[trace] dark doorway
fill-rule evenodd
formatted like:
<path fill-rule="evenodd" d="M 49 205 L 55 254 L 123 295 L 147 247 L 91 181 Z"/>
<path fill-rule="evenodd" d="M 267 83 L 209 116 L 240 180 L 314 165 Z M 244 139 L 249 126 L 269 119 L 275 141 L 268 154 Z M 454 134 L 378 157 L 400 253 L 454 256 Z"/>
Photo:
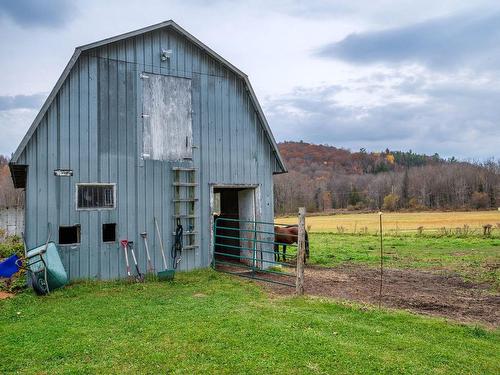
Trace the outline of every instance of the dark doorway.
<path fill-rule="evenodd" d="M 217 224 L 215 230 L 215 260 L 222 262 L 251 263 L 255 245 L 256 243 L 254 237 L 255 222 L 257 215 L 256 209 L 258 202 L 258 189 L 254 187 L 236 187 L 232 188 L 220 187 L 214 187 L 213 194 L 213 208 L 214 222 Z"/>
<path fill-rule="evenodd" d="M 239 237 L 239 223 L 231 220 L 239 219 L 238 191 L 241 189 L 229 188 L 214 188 L 214 221 L 217 225 L 215 236 L 215 252 L 227 254 L 227 255 L 215 254 L 216 260 L 235 262 L 239 261 L 238 257 L 240 254 L 240 242 L 238 239 L 226 238 L 227 237 Z M 217 221 L 215 220 L 221 218 Z"/>

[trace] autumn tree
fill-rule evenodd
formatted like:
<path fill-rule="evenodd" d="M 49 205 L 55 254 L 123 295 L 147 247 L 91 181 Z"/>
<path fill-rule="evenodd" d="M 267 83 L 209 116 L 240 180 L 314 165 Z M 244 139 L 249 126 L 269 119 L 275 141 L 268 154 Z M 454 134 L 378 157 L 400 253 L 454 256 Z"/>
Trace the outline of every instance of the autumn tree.
<path fill-rule="evenodd" d="M 385 210 L 391 211 L 395 211 L 398 207 L 399 202 L 400 198 L 397 194 L 392 193 L 387 195 L 384 199 L 382 208 Z"/>
<path fill-rule="evenodd" d="M 473 207 L 477 209 L 484 209 L 489 207 L 490 202 L 490 198 L 486 192 L 482 192 L 478 191 L 472 194 L 471 201 Z"/>

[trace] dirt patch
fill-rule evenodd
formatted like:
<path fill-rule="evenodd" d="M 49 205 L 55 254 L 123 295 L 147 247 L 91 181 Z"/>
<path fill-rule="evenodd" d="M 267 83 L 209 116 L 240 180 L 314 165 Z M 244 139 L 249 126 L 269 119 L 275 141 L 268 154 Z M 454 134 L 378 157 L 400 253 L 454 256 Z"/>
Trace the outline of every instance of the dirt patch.
<path fill-rule="evenodd" d="M 15 295 L 7 292 L 1 291 L 0 292 L 0 300 L 9 298 L 14 296 Z"/>
<path fill-rule="evenodd" d="M 500 295 L 494 293 L 490 284 L 484 283 L 480 284 L 465 281 L 457 275 L 437 273 L 413 270 L 385 269 L 384 276 L 382 306 L 408 310 L 413 312 L 444 317 L 468 323 L 477 322 L 492 327 L 500 327 Z M 344 266 L 333 268 L 308 267 L 305 271 L 305 293 L 310 295 L 321 296 L 373 304 L 378 304 L 379 296 L 380 275 L 377 269 L 355 266 Z M 268 289 L 275 293 L 286 294 L 294 294 L 294 288 L 268 283 L 262 283 Z"/>
<path fill-rule="evenodd" d="M 203 298 L 207 297 L 207 295 L 202 293 L 197 293 L 193 294 L 193 297 L 198 298 Z"/>

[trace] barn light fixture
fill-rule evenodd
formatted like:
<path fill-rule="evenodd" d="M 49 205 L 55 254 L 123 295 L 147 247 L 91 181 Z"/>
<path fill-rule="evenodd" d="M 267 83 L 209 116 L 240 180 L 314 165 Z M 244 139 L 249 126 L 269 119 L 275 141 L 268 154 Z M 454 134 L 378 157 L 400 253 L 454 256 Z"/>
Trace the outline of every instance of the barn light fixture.
<path fill-rule="evenodd" d="M 161 54 L 161 61 L 166 61 L 166 60 L 171 58 L 172 54 L 172 50 L 168 50 L 162 49 Z"/>

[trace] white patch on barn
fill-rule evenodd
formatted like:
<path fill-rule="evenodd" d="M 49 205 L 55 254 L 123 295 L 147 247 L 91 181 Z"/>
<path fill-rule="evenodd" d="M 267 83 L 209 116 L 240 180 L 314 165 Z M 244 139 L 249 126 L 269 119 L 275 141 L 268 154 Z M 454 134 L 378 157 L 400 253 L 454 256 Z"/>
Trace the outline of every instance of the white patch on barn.
<path fill-rule="evenodd" d="M 192 158 L 192 116 L 191 79 L 148 73 L 143 85 L 143 155 L 145 159 L 176 161 Z"/>

